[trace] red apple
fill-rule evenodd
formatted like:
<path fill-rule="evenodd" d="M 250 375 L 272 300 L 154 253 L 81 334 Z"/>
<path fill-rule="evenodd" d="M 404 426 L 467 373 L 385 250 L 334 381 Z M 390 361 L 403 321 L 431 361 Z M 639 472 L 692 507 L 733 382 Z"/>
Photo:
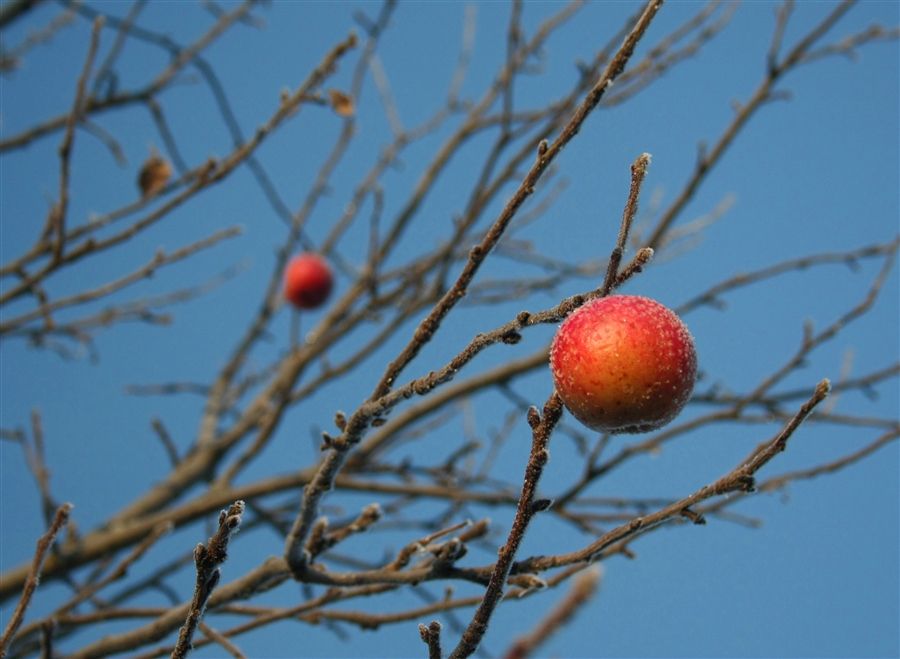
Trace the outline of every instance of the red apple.
<path fill-rule="evenodd" d="M 551 346 L 550 363 L 556 389 L 569 411 L 580 421 L 593 430 L 612 433 L 635 433 L 651 431 L 665 425 L 679 413 L 690 397 L 696 377 L 697 359 L 692 337 L 684 323 L 667 307 L 647 297 L 616 295 L 589 301 L 565 320 L 559 328 Z"/>
<path fill-rule="evenodd" d="M 324 303 L 332 290 L 333 278 L 331 268 L 323 258 L 313 253 L 302 253 L 292 258 L 286 268 L 284 278 L 284 295 L 285 299 L 299 309 L 315 309 Z"/>

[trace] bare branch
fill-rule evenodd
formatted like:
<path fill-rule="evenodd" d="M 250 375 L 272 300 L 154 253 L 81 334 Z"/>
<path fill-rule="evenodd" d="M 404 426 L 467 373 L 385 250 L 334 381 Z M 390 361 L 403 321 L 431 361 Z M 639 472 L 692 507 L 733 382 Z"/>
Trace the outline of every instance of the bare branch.
<path fill-rule="evenodd" d="M 206 545 L 199 544 L 194 551 L 194 557 L 197 573 L 194 595 L 186 622 L 180 631 L 177 644 L 171 655 L 172 659 L 184 659 L 192 648 L 192 638 L 214 589 L 218 584 L 220 577 L 219 566 L 223 564 L 227 557 L 227 547 L 232 535 L 237 531 L 241 523 L 244 510 L 244 501 L 236 501 L 228 509 L 221 512 L 219 518 L 219 527 L 217 533 L 211 537 Z"/>
<path fill-rule="evenodd" d="M 442 656 L 440 639 L 441 625 L 438 621 L 433 621 L 428 625 L 420 624 L 418 628 L 421 637 L 423 641 L 428 647 L 428 655 L 429 659 L 441 659 Z"/>
<path fill-rule="evenodd" d="M 514 520 L 506 543 L 500 550 L 482 601 L 456 647 L 449 655 L 450 659 L 469 656 L 475 652 L 487 630 L 491 616 L 503 593 L 503 587 L 510 572 L 515 555 L 533 516 L 548 507 L 535 500 L 537 486 L 549 456 L 548 448 L 550 437 L 562 414 L 563 404 L 555 390 L 545 404 L 541 415 L 535 408 L 531 408 L 528 419 L 533 431 L 533 436 L 531 452 L 525 471 L 522 489 Z"/>
<path fill-rule="evenodd" d="M 6 657 L 9 645 L 21 623 L 39 582 L 44 561 L 60 530 L 67 524 L 73 505 L 67 502 L 59 507 L 47 531 L 38 541 L 27 580 L 18 603 L 9 619 L 0 641 L 0 657 Z"/>
<path fill-rule="evenodd" d="M 517 210 L 533 192 L 535 185 L 552 161 L 575 135 L 587 117 L 600 101 L 607 88 L 624 69 L 638 42 L 661 6 L 661 2 L 654 0 L 646 5 L 643 13 L 598 82 L 588 94 L 567 125 L 552 144 L 539 149 L 538 158 L 518 189 L 480 243 L 470 250 L 468 261 L 456 282 L 443 296 L 430 313 L 419 325 L 413 337 L 397 358 L 390 363 L 369 400 L 372 403 L 387 394 L 398 375 L 413 359 L 438 329 L 442 320 L 462 297 L 484 259 L 498 241 Z M 351 416 L 346 429 L 320 467 L 317 475 L 305 491 L 301 510 L 287 539 L 285 555 L 299 579 L 305 566 L 302 550 L 303 543 L 311 528 L 320 500 L 344 462 L 347 451 L 359 441 L 367 426 L 377 417 L 378 407 L 364 406 Z"/>
<path fill-rule="evenodd" d="M 567 623 L 593 595 L 597 588 L 602 574 L 598 566 L 583 572 L 575 581 L 566 597 L 552 610 L 547 615 L 534 630 L 517 638 L 505 655 L 505 659 L 524 659 L 532 654 L 554 633 Z"/>

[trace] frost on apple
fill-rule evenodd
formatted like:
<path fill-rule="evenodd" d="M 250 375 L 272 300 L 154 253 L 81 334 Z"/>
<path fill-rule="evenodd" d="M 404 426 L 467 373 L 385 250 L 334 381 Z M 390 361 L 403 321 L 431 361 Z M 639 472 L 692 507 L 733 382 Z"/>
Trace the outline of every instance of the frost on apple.
<path fill-rule="evenodd" d="M 667 307 L 646 297 L 617 295 L 591 301 L 572 314 L 560 327 L 551 345 L 550 362 L 556 388 L 567 408 L 578 420 L 593 430 L 612 433 L 640 433 L 660 428 L 676 417 L 691 396 L 696 376 L 697 362 L 693 339 L 685 324 Z"/>

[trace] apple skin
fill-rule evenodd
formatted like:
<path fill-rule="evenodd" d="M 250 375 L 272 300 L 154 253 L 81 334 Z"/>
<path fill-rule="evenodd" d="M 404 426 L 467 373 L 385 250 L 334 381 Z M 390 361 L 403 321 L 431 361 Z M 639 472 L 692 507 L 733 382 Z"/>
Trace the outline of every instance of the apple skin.
<path fill-rule="evenodd" d="M 284 280 L 284 296 L 286 300 L 298 309 L 314 309 L 322 305 L 330 295 L 333 285 L 333 276 L 330 266 L 323 258 L 313 253 L 302 253 L 292 258 L 285 269 Z"/>
<path fill-rule="evenodd" d="M 658 429 L 676 417 L 690 397 L 696 379 L 697 359 L 693 339 L 685 324 L 667 307 L 649 298 L 638 296 L 614 295 L 590 301 L 570 315 L 559 328 L 551 346 L 550 363 L 556 389 L 569 411 L 586 426 L 597 431 L 611 433 L 640 433 Z"/>

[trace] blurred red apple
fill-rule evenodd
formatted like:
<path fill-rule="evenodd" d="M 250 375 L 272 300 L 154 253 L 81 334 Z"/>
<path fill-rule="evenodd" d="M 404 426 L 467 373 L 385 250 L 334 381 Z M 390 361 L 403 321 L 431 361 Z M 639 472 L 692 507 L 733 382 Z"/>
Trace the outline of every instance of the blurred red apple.
<path fill-rule="evenodd" d="M 332 289 L 333 279 L 331 268 L 323 258 L 313 253 L 302 253 L 292 258 L 286 268 L 284 278 L 284 298 L 298 309 L 313 309 L 322 305 L 327 299 Z"/>
<path fill-rule="evenodd" d="M 559 328 L 551 346 L 550 363 L 556 389 L 569 411 L 586 426 L 597 431 L 613 433 L 636 433 L 654 430 L 671 421 L 681 410 L 691 395 L 696 377 L 697 359 L 692 337 L 683 322 L 667 307 L 646 297 L 618 295 L 594 300 L 584 305 L 565 320 Z"/>

